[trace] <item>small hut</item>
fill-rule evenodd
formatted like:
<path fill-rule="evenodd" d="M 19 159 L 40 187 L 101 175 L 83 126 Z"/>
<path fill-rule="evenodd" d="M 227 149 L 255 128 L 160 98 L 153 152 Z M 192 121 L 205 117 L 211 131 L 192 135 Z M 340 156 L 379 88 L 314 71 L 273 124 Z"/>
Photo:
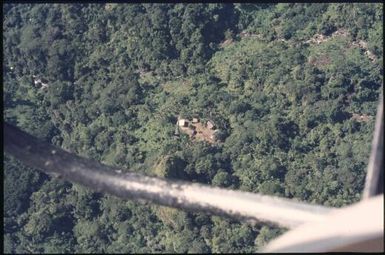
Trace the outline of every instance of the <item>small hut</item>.
<path fill-rule="evenodd" d="M 45 89 L 48 88 L 48 84 L 46 83 L 41 83 L 41 89 Z"/>
<path fill-rule="evenodd" d="M 41 79 L 36 79 L 35 81 L 34 79 L 34 84 L 37 85 L 42 83 Z"/>
<path fill-rule="evenodd" d="M 178 121 L 178 125 L 181 127 L 187 127 L 189 122 L 187 121 L 189 120 L 183 119 L 179 119 Z"/>
<path fill-rule="evenodd" d="M 206 123 L 207 128 L 208 128 L 213 130 L 217 128 L 216 127 L 213 121 L 211 120 L 207 121 L 207 125 Z"/>
<path fill-rule="evenodd" d="M 192 119 L 192 123 L 199 123 L 199 118 L 197 117 L 195 117 Z"/>

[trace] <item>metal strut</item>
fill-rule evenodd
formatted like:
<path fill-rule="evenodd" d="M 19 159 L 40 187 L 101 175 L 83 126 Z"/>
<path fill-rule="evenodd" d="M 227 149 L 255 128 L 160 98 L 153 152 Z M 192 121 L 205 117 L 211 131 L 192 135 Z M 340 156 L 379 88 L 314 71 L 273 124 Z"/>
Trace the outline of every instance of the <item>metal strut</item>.
<path fill-rule="evenodd" d="M 124 198 L 149 201 L 158 204 L 172 207 L 197 211 L 203 211 L 213 214 L 228 216 L 239 219 L 256 222 L 260 221 L 284 227 L 292 228 L 305 223 L 321 221 L 326 214 L 335 209 L 317 205 L 312 205 L 288 199 L 225 189 L 194 183 L 151 177 L 136 173 L 122 171 L 118 168 L 107 166 L 65 151 L 48 143 L 41 141 L 34 137 L 9 124 L 4 123 L 4 139 L 5 151 L 29 166 L 39 169 L 47 173 L 56 173 L 66 180 L 86 186 L 100 192 L 106 192 Z"/>
<path fill-rule="evenodd" d="M 384 129 L 383 104 L 383 100 L 381 96 L 377 110 L 375 128 L 372 142 L 371 153 L 368 165 L 367 172 L 363 194 L 363 199 L 367 199 L 371 197 L 375 196 L 384 192 Z"/>

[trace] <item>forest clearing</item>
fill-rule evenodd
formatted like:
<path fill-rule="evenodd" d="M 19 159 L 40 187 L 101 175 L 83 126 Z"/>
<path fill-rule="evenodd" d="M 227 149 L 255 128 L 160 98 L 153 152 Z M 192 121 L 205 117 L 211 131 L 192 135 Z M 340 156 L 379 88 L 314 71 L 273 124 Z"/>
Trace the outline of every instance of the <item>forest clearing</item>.
<path fill-rule="evenodd" d="M 186 119 L 178 119 L 177 125 L 180 131 L 184 133 L 188 134 L 191 140 L 200 141 L 207 141 L 207 142 L 212 144 L 216 142 L 217 142 L 216 135 L 218 131 L 216 128 L 214 123 L 210 120 L 206 122 L 206 124 L 202 123 L 198 118 L 193 118 L 192 122 Z"/>

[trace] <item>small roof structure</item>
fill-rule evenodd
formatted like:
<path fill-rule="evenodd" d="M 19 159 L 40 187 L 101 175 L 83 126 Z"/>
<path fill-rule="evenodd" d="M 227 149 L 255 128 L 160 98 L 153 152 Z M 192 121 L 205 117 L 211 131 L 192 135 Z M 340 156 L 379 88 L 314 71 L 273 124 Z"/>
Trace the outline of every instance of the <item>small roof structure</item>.
<path fill-rule="evenodd" d="M 35 80 L 34 81 L 35 86 L 36 85 L 40 83 L 42 83 L 41 79 L 37 79 Z"/>
<path fill-rule="evenodd" d="M 192 120 L 192 123 L 198 123 L 199 122 L 199 118 L 198 117 L 194 117 Z"/>
<path fill-rule="evenodd" d="M 46 83 L 41 83 L 41 89 L 43 89 L 48 88 L 48 84 Z"/>
<path fill-rule="evenodd" d="M 214 122 L 212 120 L 208 120 L 206 126 L 210 129 L 215 129 L 216 128 Z"/>
<path fill-rule="evenodd" d="M 188 120 L 184 119 L 179 119 L 178 121 L 178 125 L 182 127 L 187 127 L 188 125 Z"/>

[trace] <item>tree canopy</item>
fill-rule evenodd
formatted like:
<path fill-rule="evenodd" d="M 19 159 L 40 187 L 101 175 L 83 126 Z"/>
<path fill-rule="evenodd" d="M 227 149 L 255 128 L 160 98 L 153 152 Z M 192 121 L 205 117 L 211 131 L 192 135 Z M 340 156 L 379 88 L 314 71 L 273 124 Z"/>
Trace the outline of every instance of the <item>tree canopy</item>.
<path fill-rule="evenodd" d="M 3 80 L 4 119 L 30 133 L 74 153 L 111 165 L 147 174 L 296 199 L 329 206 L 340 207 L 359 201 L 363 188 L 379 95 L 382 91 L 383 75 L 383 5 L 379 3 L 235 4 L 21 4 L 5 3 L 3 7 Z M 24 166 L 13 158 L 4 156 L 4 253 L 147 253 L 162 252 L 179 253 L 254 252 L 285 230 L 259 224 L 252 225 L 213 216 L 117 199 L 46 175 Z M 177 116 L 212 119 L 218 127 L 221 142 L 212 144 L 190 140 L 187 135 L 174 136 Z"/>

